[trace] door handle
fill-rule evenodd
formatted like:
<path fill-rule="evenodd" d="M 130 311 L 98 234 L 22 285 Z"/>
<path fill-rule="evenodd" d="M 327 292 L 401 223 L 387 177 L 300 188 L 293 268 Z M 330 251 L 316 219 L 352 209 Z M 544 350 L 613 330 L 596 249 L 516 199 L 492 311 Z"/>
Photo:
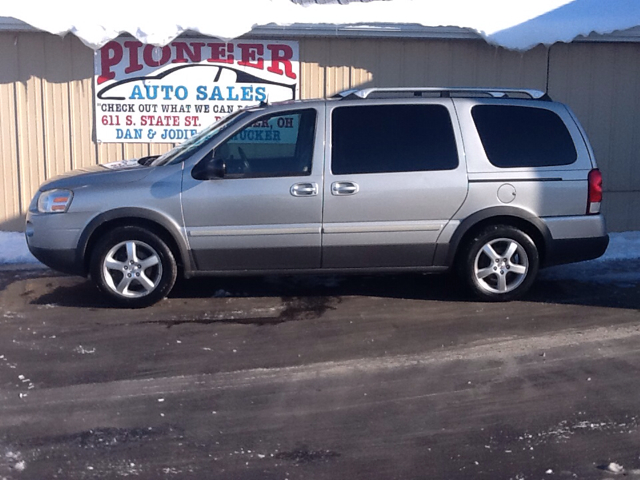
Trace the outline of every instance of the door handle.
<path fill-rule="evenodd" d="M 306 196 L 314 196 L 318 195 L 318 185 L 315 183 L 299 183 L 291 186 L 290 191 L 291 195 L 299 197 Z"/>
<path fill-rule="evenodd" d="M 359 190 L 359 185 L 353 182 L 334 182 L 331 187 L 331 191 L 332 195 L 338 196 L 355 195 Z"/>

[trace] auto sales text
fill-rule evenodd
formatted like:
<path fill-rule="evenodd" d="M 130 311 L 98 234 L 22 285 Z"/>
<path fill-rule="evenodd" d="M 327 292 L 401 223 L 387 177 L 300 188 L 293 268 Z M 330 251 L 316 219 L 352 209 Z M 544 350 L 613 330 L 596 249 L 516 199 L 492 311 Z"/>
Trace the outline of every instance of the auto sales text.
<path fill-rule="evenodd" d="M 202 101 L 233 101 L 258 102 L 265 101 L 267 97 L 265 87 L 241 86 L 232 85 L 224 87 L 216 86 L 209 88 L 203 84 L 196 87 L 195 100 Z M 185 86 L 181 85 L 177 86 L 171 85 L 134 85 L 129 100 L 163 100 L 170 101 L 176 99 L 182 101 L 187 100 L 191 100 L 189 89 Z"/>

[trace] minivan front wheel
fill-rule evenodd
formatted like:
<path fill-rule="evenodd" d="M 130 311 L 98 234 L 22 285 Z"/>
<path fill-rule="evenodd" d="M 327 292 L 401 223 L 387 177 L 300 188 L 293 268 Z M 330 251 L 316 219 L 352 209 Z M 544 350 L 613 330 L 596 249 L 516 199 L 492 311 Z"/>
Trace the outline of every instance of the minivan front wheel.
<path fill-rule="evenodd" d="M 98 242 L 91 258 L 90 273 L 93 280 L 100 290 L 120 306 L 131 308 L 145 307 L 153 304 L 165 297 L 174 285 L 177 275 L 176 261 L 170 249 L 162 240 L 148 230 L 137 227 L 119 227 L 108 233 Z"/>
<path fill-rule="evenodd" d="M 473 294 L 482 300 L 497 301 L 508 301 L 516 299 L 522 295 L 530 288 L 534 281 L 539 267 L 539 255 L 535 243 L 528 235 L 515 227 L 504 225 L 495 225 L 482 230 L 467 244 L 459 264 L 459 272 Z"/>

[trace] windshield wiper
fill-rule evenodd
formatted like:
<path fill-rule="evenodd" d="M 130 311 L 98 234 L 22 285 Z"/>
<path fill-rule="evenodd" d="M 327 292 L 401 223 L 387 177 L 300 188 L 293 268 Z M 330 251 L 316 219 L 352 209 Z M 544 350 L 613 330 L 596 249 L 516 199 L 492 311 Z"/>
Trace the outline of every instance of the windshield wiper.
<path fill-rule="evenodd" d="M 143 166 L 148 166 L 156 159 L 161 155 L 151 155 L 153 156 L 140 157 L 142 158 L 138 159 L 138 163 Z"/>

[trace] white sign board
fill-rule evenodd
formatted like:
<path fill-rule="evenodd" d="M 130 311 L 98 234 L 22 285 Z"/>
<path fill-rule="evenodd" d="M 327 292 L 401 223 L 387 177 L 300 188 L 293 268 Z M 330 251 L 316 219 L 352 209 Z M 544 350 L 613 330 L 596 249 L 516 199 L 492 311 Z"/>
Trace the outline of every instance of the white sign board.
<path fill-rule="evenodd" d="M 179 143 L 192 136 L 202 128 L 239 109 L 265 101 L 271 102 L 295 99 L 299 97 L 299 51 L 297 42 L 239 40 L 224 42 L 208 38 L 190 38 L 175 41 L 163 47 L 145 45 L 134 39 L 118 39 L 108 43 L 95 53 L 95 93 L 96 133 L 98 142 L 137 143 Z"/>

